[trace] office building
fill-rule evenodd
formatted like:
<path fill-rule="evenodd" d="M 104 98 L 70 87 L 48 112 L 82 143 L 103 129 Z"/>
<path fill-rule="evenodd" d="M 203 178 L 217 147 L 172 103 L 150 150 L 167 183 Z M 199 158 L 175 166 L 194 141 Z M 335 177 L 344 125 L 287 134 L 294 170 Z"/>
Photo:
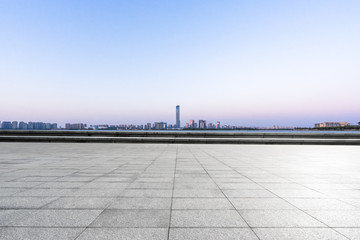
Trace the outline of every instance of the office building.
<path fill-rule="evenodd" d="M 18 122 L 17 121 L 13 121 L 12 124 L 12 129 L 18 129 Z"/>
<path fill-rule="evenodd" d="M 25 130 L 28 129 L 28 124 L 22 121 L 19 123 L 19 129 Z"/>
<path fill-rule="evenodd" d="M 65 126 L 66 129 L 69 130 L 82 130 L 86 128 L 87 127 L 86 124 L 82 123 L 76 123 L 72 124 L 70 123 L 66 123 Z"/>
<path fill-rule="evenodd" d="M 1 128 L 4 129 L 12 129 L 12 123 L 8 121 L 4 121 L 3 123 L 2 121 Z"/>
<path fill-rule="evenodd" d="M 175 128 L 180 128 L 180 107 L 178 104 L 176 107 L 176 123 Z"/>
<path fill-rule="evenodd" d="M 167 128 L 167 123 L 165 122 L 155 122 L 154 125 L 154 129 L 159 130 L 166 130 Z"/>
<path fill-rule="evenodd" d="M 319 123 L 315 124 L 315 128 L 330 127 L 339 127 L 350 126 L 350 123 L 346 122 L 322 122 L 324 123 Z"/>
<path fill-rule="evenodd" d="M 202 129 L 206 128 L 206 120 L 199 120 L 199 128 L 203 128 Z"/>

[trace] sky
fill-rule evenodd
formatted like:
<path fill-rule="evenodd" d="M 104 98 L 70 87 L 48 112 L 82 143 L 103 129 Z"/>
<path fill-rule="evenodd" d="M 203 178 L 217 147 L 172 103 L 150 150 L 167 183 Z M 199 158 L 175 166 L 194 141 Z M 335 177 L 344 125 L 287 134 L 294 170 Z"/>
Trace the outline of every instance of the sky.
<path fill-rule="evenodd" d="M 143 124 L 156 121 L 165 121 L 171 124 L 175 123 L 175 105 L 181 105 L 181 126 L 192 119 L 243 126 L 311 126 L 315 123 L 327 121 L 348 121 L 353 124 L 360 122 L 360 0 L 319 0 L 315 1 L 299 0 L 289 1 L 229 0 L 163 1 L 159 0 L 103 1 L 77 0 L 45 1 L 0 0 L 0 121 L 11 120 L 56 122 L 62 125 L 66 122 L 81 122 L 91 124 Z"/>

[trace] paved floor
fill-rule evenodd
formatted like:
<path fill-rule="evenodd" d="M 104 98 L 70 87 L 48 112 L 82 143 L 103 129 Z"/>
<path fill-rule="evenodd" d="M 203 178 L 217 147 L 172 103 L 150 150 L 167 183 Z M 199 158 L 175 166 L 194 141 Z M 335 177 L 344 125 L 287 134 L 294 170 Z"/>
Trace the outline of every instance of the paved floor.
<path fill-rule="evenodd" d="M 0 239 L 142 239 L 204 239 L 208 240 L 249 239 L 360 239 L 360 147 L 346 146 L 233 145 L 98 144 L 0 143 Z"/>

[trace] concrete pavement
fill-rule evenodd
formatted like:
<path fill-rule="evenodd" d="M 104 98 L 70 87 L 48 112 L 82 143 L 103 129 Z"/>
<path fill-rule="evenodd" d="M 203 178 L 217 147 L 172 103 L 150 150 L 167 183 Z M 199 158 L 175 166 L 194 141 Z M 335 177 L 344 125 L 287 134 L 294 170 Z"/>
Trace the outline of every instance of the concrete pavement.
<path fill-rule="evenodd" d="M 360 239 L 360 148 L 353 146 L 309 146 L 263 145 L 124 144 L 68 143 L 0 143 L 0 239 L 181 239 Z"/>

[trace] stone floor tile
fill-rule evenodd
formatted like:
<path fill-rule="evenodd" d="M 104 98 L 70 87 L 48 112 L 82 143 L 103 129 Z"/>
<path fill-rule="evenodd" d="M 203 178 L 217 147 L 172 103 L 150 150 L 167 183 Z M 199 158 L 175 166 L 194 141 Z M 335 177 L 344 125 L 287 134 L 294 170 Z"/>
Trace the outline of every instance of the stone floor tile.
<path fill-rule="evenodd" d="M 6 226 L 29 227 L 85 227 L 89 225 L 101 212 L 101 210 L 48 210 L 43 209 L 39 210 L 32 210 L 28 212 L 21 218 L 16 219 L 12 219 Z"/>
<path fill-rule="evenodd" d="M 40 228 L 35 228 L 11 227 L 0 227 L 0 239 L 3 240 L 46 240 L 74 240 L 85 228 Z"/>
<path fill-rule="evenodd" d="M 238 213 L 237 211 L 233 210 L 173 210 L 171 217 L 171 227 L 247 227 L 247 225 Z"/>
<path fill-rule="evenodd" d="M 336 199 L 312 199 L 314 198 L 306 199 L 302 198 L 298 199 L 290 198 L 286 200 L 300 209 L 305 210 L 351 210 L 351 209 L 355 210 L 359 210 L 358 208 L 344 202 L 340 201 Z"/>
<path fill-rule="evenodd" d="M 175 182 L 174 187 L 174 189 L 219 189 L 217 185 L 216 184 L 212 182 L 198 183 L 180 182 Z"/>
<path fill-rule="evenodd" d="M 29 189 L 25 191 L 20 192 L 13 195 L 11 196 L 22 197 L 58 197 L 65 196 L 75 190 L 73 189 L 64 189 L 42 188 L 32 188 L 34 189 Z"/>
<path fill-rule="evenodd" d="M 128 189 L 172 189 L 173 187 L 173 183 L 154 183 L 152 182 L 148 183 L 144 183 L 140 182 L 142 183 L 131 183 L 128 187 Z"/>
<path fill-rule="evenodd" d="M 68 193 L 63 196 L 72 197 L 116 197 L 120 195 L 125 189 L 121 188 L 111 189 L 113 188 L 97 188 L 93 189 L 87 188 L 82 188 Z"/>
<path fill-rule="evenodd" d="M 61 197 L 47 205 L 43 208 L 50 209 L 104 209 L 115 199 L 113 198 L 107 198 L 101 197 L 103 198 L 85 197 Z"/>
<path fill-rule="evenodd" d="M 22 192 L 28 190 L 25 188 L 1 188 L 0 191 L 0 197 L 7 196 L 12 196 L 17 193 Z"/>
<path fill-rule="evenodd" d="M 224 194 L 229 198 L 271 198 L 276 198 L 277 196 L 270 192 L 266 190 L 248 189 L 229 189 L 231 190 L 225 189 L 227 190 L 223 190 Z"/>
<path fill-rule="evenodd" d="M 360 211 L 356 210 L 357 211 L 349 210 L 307 210 L 306 212 L 315 218 L 331 227 L 360 227 Z"/>
<path fill-rule="evenodd" d="M 218 189 L 174 189 L 174 197 L 196 198 L 200 197 L 209 198 L 220 198 L 225 197 L 223 193 Z"/>
<path fill-rule="evenodd" d="M 251 227 L 325 227 L 325 225 L 303 212 L 299 210 L 239 210 L 240 214 Z"/>
<path fill-rule="evenodd" d="M 338 231 L 339 232 L 348 238 L 352 240 L 359 240 L 360 238 L 360 228 L 335 228 L 334 230 Z"/>
<path fill-rule="evenodd" d="M 102 212 L 100 216 L 90 225 L 93 227 L 119 227 L 123 228 L 134 227 L 145 227 L 164 228 L 168 227 L 169 223 L 170 215 L 170 210 L 117 210 L 109 209 Z"/>
<path fill-rule="evenodd" d="M 169 240 L 182 240 L 186 239 L 187 240 L 254 240 L 258 239 L 254 233 L 248 228 L 171 228 L 170 231 Z"/>
<path fill-rule="evenodd" d="M 174 198 L 173 201 L 172 205 L 172 209 L 192 209 L 196 210 L 203 209 L 215 210 L 216 209 L 221 210 L 234 209 L 234 208 L 230 202 L 225 198 Z"/>
<path fill-rule="evenodd" d="M 285 198 L 327 198 L 327 196 L 326 195 L 316 191 L 308 189 L 309 190 L 291 189 L 273 189 L 272 192 L 273 193 L 280 197 Z"/>
<path fill-rule="evenodd" d="M 137 197 L 162 198 L 168 198 L 172 197 L 172 189 L 126 189 L 126 190 L 122 192 L 119 196 L 122 197 Z"/>
<path fill-rule="evenodd" d="M 225 189 L 263 189 L 261 190 L 265 189 L 261 186 L 255 183 L 219 183 L 219 188 L 224 190 Z"/>
<path fill-rule="evenodd" d="M 76 239 L 79 240 L 123 240 L 167 240 L 168 230 L 167 228 L 88 228 Z"/>
<path fill-rule="evenodd" d="M 171 198 L 118 198 L 107 208 L 110 209 L 170 209 L 171 207 Z"/>
<path fill-rule="evenodd" d="M 8 209 L 29 208 L 39 208 L 57 199 L 57 197 L 0 197 L 0 210 L 1 208 Z"/>
<path fill-rule="evenodd" d="M 327 228 L 253 228 L 258 237 L 262 240 L 306 240 L 345 240 L 348 239 L 337 232 L 331 229 Z"/>
<path fill-rule="evenodd" d="M 240 210 L 244 209 L 253 210 L 258 209 L 263 210 L 288 209 L 296 209 L 296 208 L 284 200 L 279 198 L 230 198 L 231 203 L 234 205 L 236 209 Z"/>

